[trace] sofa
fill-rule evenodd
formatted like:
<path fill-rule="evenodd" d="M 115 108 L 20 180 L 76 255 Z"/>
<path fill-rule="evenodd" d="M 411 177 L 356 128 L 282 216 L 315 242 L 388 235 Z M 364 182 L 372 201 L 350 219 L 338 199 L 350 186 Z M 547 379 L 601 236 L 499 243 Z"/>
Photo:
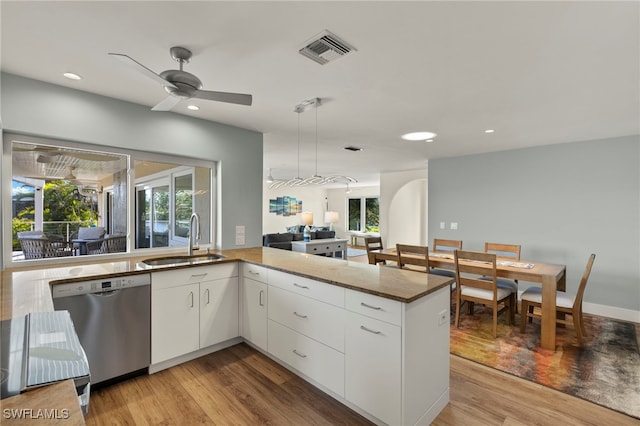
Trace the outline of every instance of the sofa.
<path fill-rule="evenodd" d="M 277 248 L 287 250 L 292 250 L 292 241 L 302 241 L 304 238 L 304 225 L 297 225 L 294 227 L 288 227 L 287 232 L 267 234 L 263 235 L 263 246 Z M 312 230 L 310 234 L 310 239 L 318 239 L 335 238 L 335 231 L 331 231 L 326 227 L 312 227 Z"/>

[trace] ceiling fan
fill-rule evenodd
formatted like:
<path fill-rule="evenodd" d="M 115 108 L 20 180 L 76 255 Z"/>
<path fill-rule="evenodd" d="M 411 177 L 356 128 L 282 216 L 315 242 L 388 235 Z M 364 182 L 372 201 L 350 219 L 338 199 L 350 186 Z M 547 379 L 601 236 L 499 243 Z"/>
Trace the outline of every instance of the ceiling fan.
<path fill-rule="evenodd" d="M 252 95 L 245 94 L 211 91 L 201 90 L 202 86 L 201 80 L 194 75 L 183 70 L 183 65 L 189 62 L 192 56 L 192 52 L 184 47 L 175 46 L 170 49 L 171 57 L 179 63 L 180 70 L 167 70 L 157 74 L 150 69 L 125 54 L 115 53 L 108 53 L 111 55 L 125 62 L 144 75 L 162 85 L 169 96 L 151 109 L 155 111 L 170 111 L 180 100 L 194 98 L 244 105 L 251 105 L 252 101 Z"/>

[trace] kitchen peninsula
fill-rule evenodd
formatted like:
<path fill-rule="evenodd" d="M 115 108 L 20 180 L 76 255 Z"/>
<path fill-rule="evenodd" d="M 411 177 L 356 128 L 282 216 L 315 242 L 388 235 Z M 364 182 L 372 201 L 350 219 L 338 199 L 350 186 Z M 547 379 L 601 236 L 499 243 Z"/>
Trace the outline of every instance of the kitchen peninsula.
<path fill-rule="evenodd" d="M 225 258 L 211 265 L 236 263 L 240 287 L 238 305 L 239 327 L 236 339 L 243 339 L 333 397 L 377 423 L 398 424 L 428 424 L 449 402 L 449 278 L 262 247 L 219 251 Z M 58 284 L 144 273 L 161 274 L 165 271 L 174 272 L 191 266 L 172 266 L 168 268 L 149 268 L 140 263 L 146 256 L 61 265 L 54 267 L 24 267 L 5 270 L 2 275 L 2 320 L 34 311 L 53 310 L 49 286 Z M 256 303 L 265 306 L 263 323 L 251 323 L 256 317 L 248 314 L 251 309 L 250 289 L 253 284 L 258 289 Z M 29 392 L 16 396 L 25 407 L 31 407 Z M 303 347 L 292 350 L 287 346 L 292 340 L 303 343 Z M 317 312 L 323 319 L 319 325 L 310 323 Z M 335 325 L 327 333 L 325 319 Z M 296 306 L 302 306 L 314 315 L 300 312 Z M 259 329 L 268 331 L 261 340 Z"/>

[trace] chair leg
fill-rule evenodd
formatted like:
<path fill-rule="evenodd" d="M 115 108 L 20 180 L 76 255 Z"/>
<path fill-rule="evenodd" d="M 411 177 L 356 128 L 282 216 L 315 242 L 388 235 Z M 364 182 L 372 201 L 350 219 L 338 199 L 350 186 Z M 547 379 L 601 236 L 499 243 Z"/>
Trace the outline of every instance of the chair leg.
<path fill-rule="evenodd" d="M 533 315 L 534 307 L 533 305 L 529 305 L 528 307 L 528 311 L 527 315 L 528 319 L 528 322 L 531 323 L 533 322 Z"/>
<path fill-rule="evenodd" d="M 524 334 L 526 327 L 526 323 L 528 316 L 527 317 L 528 309 L 528 303 L 524 298 L 521 302 L 521 307 L 520 328 L 520 332 Z"/>
<path fill-rule="evenodd" d="M 572 315 L 573 317 L 573 323 L 577 338 L 578 346 L 582 346 L 583 337 L 582 334 L 582 329 L 580 321 L 581 321 L 580 316 L 577 312 Z"/>
<path fill-rule="evenodd" d="M 461 299 L 458 294 L 456 298 L 456 309 L 455 324 L 456 328 L 459 328 L 459 323 L 461 304 Z"/>
<path fill-rule="evenodd" d="M 497 338 L 497 324 L 498 310 L 498 306 L 496 302 L 493 307 L 493 337 L 494 339 Z"/>

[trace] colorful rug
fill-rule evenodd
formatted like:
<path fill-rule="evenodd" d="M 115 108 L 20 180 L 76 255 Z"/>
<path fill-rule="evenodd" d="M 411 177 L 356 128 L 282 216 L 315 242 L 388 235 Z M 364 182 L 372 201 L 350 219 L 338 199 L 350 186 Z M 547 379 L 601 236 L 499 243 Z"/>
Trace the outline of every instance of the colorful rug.
<path fill-rule="evenodd" d="M 452 315 L 450 346 L 450 353 L 586 400 L 640 419 L 640 355 L 634 324 L 607 318 L 587 315 L 584 322 L 589 337 L 582 348 L 578 347 L 573 326 L 557 327 L 557 351 L 551 351 L 540 348 L 540 322 L 534 320 L 532 324 L 527 324 L 526 333 L 520 334 L 518 326 L 507 326 L 504 314 L 499 317 L 497 339 L 492 338 L 491 311 L 477 304 L 474 315 L 461 314 L 460 329 L 455 328 Z M 520 317 L 516 314 L 516 325 Z"/>

